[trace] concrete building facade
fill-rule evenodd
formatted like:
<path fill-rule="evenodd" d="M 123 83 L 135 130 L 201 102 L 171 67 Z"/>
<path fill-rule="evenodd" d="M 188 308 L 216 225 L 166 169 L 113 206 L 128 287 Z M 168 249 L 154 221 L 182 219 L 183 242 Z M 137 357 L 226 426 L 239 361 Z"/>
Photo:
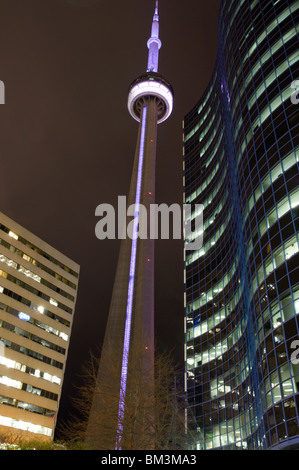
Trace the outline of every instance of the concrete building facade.
<path fill-rule="evenodd" d="M 79 274 L 79 265 L 0 212 L 0 437 L 22 436 L 28 439 L 42 438 L 48 440 L 53 440 L 67 357 L 77 293 Z"/>

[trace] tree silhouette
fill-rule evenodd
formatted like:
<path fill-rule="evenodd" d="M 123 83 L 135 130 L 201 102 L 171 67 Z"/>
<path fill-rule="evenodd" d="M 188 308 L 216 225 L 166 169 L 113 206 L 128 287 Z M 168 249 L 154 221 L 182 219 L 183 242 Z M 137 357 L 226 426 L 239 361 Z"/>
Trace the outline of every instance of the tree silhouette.
<path fill-rule="evenodd" d="M 78 393 L 72 400 L 76 412 L 66 424 L 59 430 L 70 447 L 80 442 L 81 448 L 103 450 L 169 450 L 186 448 L 186 429 L 185 396 L 182 385 L 182 371 L 174 364 L 170 353 L 155 352 L 154 367 L 150 370 L 144 367 L 144 353 L 142 345 L 135 346 L 134 354 L 130 362 L 130 374 L 125 392 L 124 407 L 123 415 L 119 416 L 119 401 L 123 393 L 120 389 L 119 376 L 119 371 L 115 358 L 115 346 L 111 348 L 102 363 L 99 375 L 99 357 L 91 353 L 88 361 L 84 364 L 80 375 L 82 384 L 78 389 Z M 92 408 L 92 420 L 89 419 Z"/>

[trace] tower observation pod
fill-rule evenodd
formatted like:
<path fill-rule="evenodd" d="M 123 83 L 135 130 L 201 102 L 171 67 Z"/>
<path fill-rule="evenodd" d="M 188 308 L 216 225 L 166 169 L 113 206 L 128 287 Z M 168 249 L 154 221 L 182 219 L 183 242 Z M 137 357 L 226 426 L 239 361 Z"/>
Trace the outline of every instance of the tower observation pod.
<path fill-rule="evenodd" d="M 155 203 L 155 179 L 156 157 L 157 127 L 169 117 L 173 108 L 173 90 L 170 84 L 158 71 L 159 49 L 160 51 L 158 1 L 156 1 L 150 37 L 147 43 L 148 51 L 148 59 L 147 70 L 132 82 L 129 88 L 127 107 L 130 114 L 139 124 L 135 154 L 127 203 L 127 209 L 133 207 L 132 220 L 124 228 L 105 334 L 86 435 L 86 440 L 91 448 L 110 450 L 116 449 L 123 450 L 129 449 L 128 436 L 132 436 L 134 426 L 134 439 L 141 439 L 144 426 L 151 430 L 150 417 L 146 409 L 153 409 L 153 403 L 148 403 L 146 396 L 138 397 L 134 381 L 137 381 L 143 390 L 149 390 L 153 387 L 154 367 L 154 240 L 150 236 L 150 229 L 146 219 L 150 213 L 150 206 Z M 143 226 L 147 226 L 147 236 L 144 236 Z M 142 379 L 135 377 L 139 370 L 142 375 Z M 147 445 L 140 442 L 140 449 Z M 135 416 L 133 425 L 131 415 Z M 137 401 L 143 405 L 137 407 Z"/>
<path fill-rule="evenodd" d="M 152 24 L 151 35 L 147 43 L 148 51 L 148 64 L 146 73 L 142 75 L 133 81 L 129 89 L 128 102 L 128 109 L 132 117 L 138 121 L 140 121 L 141 115 L 141 111 L 146 103 L 150 100 L 155 100 L 157 107 L 157 123 L 160 123 L 166 120 L 172 112 L 173 106 L 173 90 L 169 82 L 165 80 L 162 75 L 158 73 L 159 50 L 160 50 L 162 44 L 159 38 L 159 26 L 158 1 L 156 1 L 156 6 Z"/>

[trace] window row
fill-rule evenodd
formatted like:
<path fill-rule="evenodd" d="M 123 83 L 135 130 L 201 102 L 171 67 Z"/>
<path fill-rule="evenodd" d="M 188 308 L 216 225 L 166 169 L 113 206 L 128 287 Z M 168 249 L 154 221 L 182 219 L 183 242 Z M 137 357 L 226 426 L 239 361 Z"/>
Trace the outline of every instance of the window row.
<path fill-rule="evenodd" d="M 58 395 L 54 393 L 47 390 L 41 389 L 33 385 L 24 383 L 18 380 L 13 379 L 7 376 L 1 376 L 0 374 L 0 384 L 4 385 L 8 387 L 16 388 L 30 393 L 36 395 L 56 401 L 58 400 Z"/>
<path fill-rule="evenodd" d="M 220 357 L 236 344 L 242 336 L 246 327 L 246 321 L 244 318 L 243 321 L 227 336 L 222 340 L 219 341 L 216 345 L 209 348 L 200 353 L 196 353 L 192 356 L 187 359 L 187 369 L 192 369 L 195 367 L 206 364 Z M 245 377 L 250 371 L 248 364 L 245 369 Z"/>
<path fill-rule="evenodd" d="M 258 47 L 279 24 L 281 23 L 299 8 L 298 3 L 294 2 L 291 8 L 287 8 L 272 21 L 263 32 L 262 32 L 249 49 L 238 69 L 235 77 L 233 81 L 233 87 L 238 79 L 240 74 L 243 69 L 245 62 L 250 58 L 253 53 Z M 255 65 L 252 69 L 251 74 L 248 75 L 245 81 L 246 86 L 255 74 L 266 61 L 278 50 L 293 37 L 297 34 L 296 30 L 292 29 L 285 34 L 277 41 L 271 47 L 261 58 L 259 63 L 255 64 Z"/>
<path fill-rule="evenodd" d="M 299 252 L 299 248 L 297 239 L 296 235 L 285 241 L 284 243 L 265 259 L 263 263 L 258 270 L 251 283 L 250 290 L 250 294 L 252 298 L 258 287 L 262 285 L 265 280 L 279 265 L 288 260 L 297 253 Z"/>
<path fill-rule="evenodd" d="M 290 99 L 293 92 L 289 85 L 274 99 L 267 105 L 256 119 L 248 132 L 245 136 L 241 145 L 241 149 L 238 155 L 237 164 L 239 164 L 241 160 L 241 157 L 245 150 L 246 146 L 248 146 L 255 133 L 271 115 L 277 108 L 286 102 L 286 100 Z"/>
<path fill-rule="evenodd" d="M 0 416 L 0 425 L 31 432 L 48 436 L 50 437 L 52 434 L 53 430 L 50 428 L 43 426 L 20 420 L 4 416 Z"/>
<path fill-rule="evenodd" d="M 281 326 L 286 321 L 294 316 L 299 314 L 299 287 L 296 286 L 290 290 L 289 290 L 277 297 L 271 302 L 269 303 L 257 319 L 255 328 L 256 332 L 256 346 L 273 330 Z M 263 284 L 259 289 L 264 292 L 265 285 Z M 274 286 L 267 286 L 267 291 L 272 288 Z M 266 298 L 268 299 L 268 295 L 266 292 Z"/>
<path fill-rule="evenodd" d="M 56 344 L 46 340 L 45 339 L 35 335 L 31 332 L 27 331 L 5 321 L 3 321 L 0 317 L 0 327 L 23 337 L 30 340 L 35 342 L 45 347 L 55 351 L 63 355 L 65 355 L 66 351 L 66 349 Z"/>
<path fill-rule="evenodd" d="M 13 291 L 4 287 L 0 285 L 0 293 L 9 297 L 40 313 L 68 327 L 69 328 L 71 323 L 67 320 L 55 314 L 49 310 L 48 310 L 42 305 L 38 305 L 21 296 Z"/>
<path fill-rule="evenodd" d="M 53 418 L 55 417 L 55 412 L 54 410 L 50 410 L 30 403 L 25 402 L 1 395 L 0 396 L 0 404 L 3 405 L 7 405 L 11 406 L 31 412 L 45 416 Z"/>
<path fill-rule="evenodd" d="M 198 250 L 195 250 L 190 254 L 186 257 L 186 265 L 187 267 L 190 263 L 191 264 L 204 255 L 207 254 L 210 249 L 215 246 L 217 242 L 221 237 L 223 233 L 224 233 L 231 221 L 232 211 L 232 209 L 230 209 L 228 214 L 227 214 L 224 222 L 217 230 L 211 238 L 205 243 L 203 247 Z"/>
<path fill-rule="evenodd" d="M 3 337 L 0 337 L 0 340 L 4 345 L 6 347 L 13 350 L 25 355 L 33 358 L 57 368 L 62 369 L 63 369 L 63 363 L 59 362 L 54 359 L 36 352 L 32 350 L 13 342 Z"/>
<path fill-rule="evenodd" d="M 44 372 L 38 369 L 35 369 L 31 367 L 26 366 L 26 365 L 14 360 L 4 356 L 0 356 L 0 364 L 3 365 L 8 368 L 19 370 L 22 372 L 27 373 L 38 378 L 40 378 L 55 384 L 60 385 L 61 385 L 61 378 L 60 378 L 55 375 L 49 374 L 48 372 Z"/>
<path fill-rule="evenodd" d="M 225 288 L 232 280 L 236 272 L 239 265 L 240 259 L 240 254 L 235 259 L 230 268 L 224 275 L 220 281 L 216 284 L 207 292 L 202 292 L 200 298 L 196 299 L 192 303 L 187 305 L 187 313 L 196 310 L 211 301 L 221 293 Z M 241 282 L 239 280 L 239 285 Z"/>
<path fill-rule="evenodd" d="M 30 256 L 23 251 L 14 246 L 13 244 L 9 243 L 3 239 L 0 239 L 0 244 L 11 251 L 27 261 L 28 262 L 41 269 L 55 278 L 60 281 L 67 285 L 73 289 L 77 289 L 75 284 L 59 274 L 52 270 L 51 269 Z"/>
<path fill-rule="evenodd" d="M 206 320 L 201 322 L 193 328 L 188 328 L 187 333 L 187 341 L 191 340 L 190 339 L 199 337 L 206 333 L 206 332 L 218 327 L 223 320 L 230 316 L 234 309 L 238 304 L 240 300 L 243 290 L 242 284 L 239 283 L 237 288 L 232 298 L 224 304 L 222 302 L 222 308 L 218 311 L 217 311 L 210 317 Z"/>
<path fill-rule="evenodd" d="M 244 80 L 243 84 L 240 88 L 238 98 L 234 101 L 234 105 L 232 109 L 232 117 L 234 117 L 236 109 L 240 101 L 240 97 L 244 94 L 245 90 L 249 85 L 254 78 L 257 73 L 261 70 L 263 66 L 281 47 L 298 34 L 296 26 L 289 31 L 281 38 L 273 44 L 269 50 L 263 54 L 251 69 L 249 73 Z M 286 61 L 281 65 L 279 67 L 280 72 L 279 75 L 285 70 L 290 67 L 290 64 Z M 273 80 L 270 81 L 268 85 L 275 79 L 276 75 L 274 71 L 268 78 L 272 76 Z M 234 88 L 237 78 L 235 76 L 233 83 Z M 295 55 L 292 59 L 292 63 L 295 63 Z M 254 100 L 255 96 L 252 96 L 250 100 Z M 240 74 L 241 69 L 240 67 L 239 72 Z M 263 92 L 262 88 L 260 91 Z M 261 87 L 265 86 L 263 84 Z M 260 96 L 260 92 L 258 96 Z"/>
<path fill-rule="evenodd" d="M 283 365 L 273 371 L 264 381 L 261 387 L 261 392 L 262 401 L 264 409 L 270 408 L 274 404 L 290 396 L 299 391 L 296 387 L 294 379 L 291 375 L 289 363 Z"/>
<path fill-rule="evenodd" d="M 299 189 L 297 189 L 284 198 L 272 209 L 267 213 L 265 218 L 258 225 L 259 229 L 260 237 L 278 220 L 285 214 L 295 208 L 299 205 Z"/>
<path fill-rule="evenodd" d="M 291 152 L 285 157 L 273 168 L 269 172 L 262 180 L 260 184 L 259 184 L 250 198 L 244 212 L 244 220 L 243 224 L 245 224 L 247 218 L 250 212 L 261 196 L 281 175 L 294 165 L 299 162 L 299 147 L 296 147 L 295 151 Z"/>
<path fill-rule="evenodd" d="M 23 288 L 24 289 L 45 300 L 56 307 L 57 307 L 71 314 L 72 313 L 72 309 L 64 304 L 58 301 L 57 301 L 48 295 L 39 290 L 24 282 L 8 273 L 7 272 L 0 269 L 0 277 L 1 277 Z"/>
<path fill-rule="evenodd" d="M 190 203 L 198 197 L 209 185 L 212 182 L 215 177 L 224 158 L 224 152 L 221 152 L 221 153 L 213 170 L 204 180 L 201 184 L 191 195 L 186 198 L 186 203 Z"/>
<path fill-rule="evenodd" d="M 58 336 L 65 341 L 68 341 L 68 335 L 65 333 L 51 326 L 37 320 L 28 314 L 8 306 L 1 302 L 0 303 L 0 310 L 2 310 L 17 317 L 22 320 L 40 328 L 48 333 Z"/>
<path fill-rule="evenodd" d="M 63 296 L 72 301 L 74 301 L 74 296 L 71 295 L 49 282 L 42 278 L 38 275 L 34 273 L 20 264 L 9 258 L 3 254 L 0 254 L 0 263 L 2 262 L 15 269 L 19 272 L 32 279 L 39 283 L 40 283 L 51 289 Z"/>
<path fill-rule="evenodd" d="M 39 254 L 60 267 L 65 271 L 74 276 L 78 278 L 78 273 L 74 271 L 70 268 L 54 258 L 27 240 L 17 234 L 16 234 L 10 229 L 4 225 L 0 223 L 0 230 L 5 231 L 3 232 L 7 233 L 13 238 L 17 240 Z"/>

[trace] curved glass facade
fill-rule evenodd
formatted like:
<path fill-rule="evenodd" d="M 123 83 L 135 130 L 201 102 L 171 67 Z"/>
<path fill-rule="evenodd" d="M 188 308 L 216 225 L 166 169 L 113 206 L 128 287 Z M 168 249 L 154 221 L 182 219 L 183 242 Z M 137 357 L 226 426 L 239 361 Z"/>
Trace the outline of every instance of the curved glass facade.
<path fill-rule="evenodd" d="M 298 77 L 299 2 L 295 0 L 223 0 L 220 8 L 218 57 L 212 78 L 203 97 L 185 117 L 183 125 L 184 151 L 184 202 L 193 206 L 192 219 L 196 216 L 196 204 L 204 204 L 203 245 L 198 251 L 185 251 L 186 358 L 186 384 L 188 407 L 194 419 L 190 427 L 190 448 L 205 449 L 264 449 L 294 446 L 299 448 L 299 250 L 298 238 L 299 192 L 298 186 L 299 136 L 299 105 L 292 87 Z"/>

